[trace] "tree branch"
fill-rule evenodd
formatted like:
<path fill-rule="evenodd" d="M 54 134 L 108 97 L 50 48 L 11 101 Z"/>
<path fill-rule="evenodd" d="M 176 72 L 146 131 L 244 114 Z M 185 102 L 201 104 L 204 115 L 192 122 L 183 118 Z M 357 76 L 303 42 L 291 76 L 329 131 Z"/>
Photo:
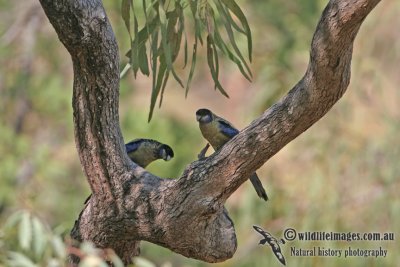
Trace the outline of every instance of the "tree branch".
<path fill-rule="evenodd" d="M 113 248 L 126 264 L 131 261 L 131 257 L 139 254 L 139 240 L 146 240 L 168 248 L 185 256 L 209 262 L 217 262 L 231 258 L 236 249 L 236 238 L 233 224 L 223 206 L 227 198 L 256 170 L 288 143 L 306 130 L 328 112 L 344 93 L 349 83 L 353 42 L 364 19 L 380 0 L 331 0 L 325 9 L 315 32 L 311 47 L 310 63 L 304 76 L 288 94 L 266 111 L 216 153 L 206 159 L 191 163 L 179 179 L 162 179 L 152 175 L 129 161 L 124 149 L 118 118 L 119 61 L 116 41 L 100 0 L 63 1 L 59 0 L 39 0 L 60 39 L 71 55 L 74 68 L 74 88 L 73 99 L 75 134 L 78 153 L 93 194 L 76 222 L 71 234 L 77 241 L 90 240 L 101 248 Z"/>
<path fill-rule="evenodd" d="M 256 170 L 288 143 L 305 131 L 326 114 L 345 92 L 350 81 L 350 74 L 353 44 L 354 40 L 363 21 L 372 9 L 378 4 L 381 0 L 331 0 L 323 12 L 312 41 L 311 48 L 310 61 L 306 72 L 302 79 L 278 102 L 273 105 L 221 149 L 214 157 L 215 164 L 213 169 L 220 171 L 222 176 L 217 177 L 211 174 L 209 179 L 224 181 L 223 188 L 232 188 L 227 192 L 229 196 Z M 234 155 L 227 159 L 227 155 Z M 209 181 L 213 183 L 218 181 Z"/>

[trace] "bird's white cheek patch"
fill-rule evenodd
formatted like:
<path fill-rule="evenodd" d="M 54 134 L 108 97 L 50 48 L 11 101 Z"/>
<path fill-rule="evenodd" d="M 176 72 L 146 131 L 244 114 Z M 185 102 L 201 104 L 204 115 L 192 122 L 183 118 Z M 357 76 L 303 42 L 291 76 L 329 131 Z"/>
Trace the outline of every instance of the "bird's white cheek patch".
<path fill-rule="evenodd" d="M 170 156 L 167 156 L 166 161 L 168 161 L 172 158 Z"/>

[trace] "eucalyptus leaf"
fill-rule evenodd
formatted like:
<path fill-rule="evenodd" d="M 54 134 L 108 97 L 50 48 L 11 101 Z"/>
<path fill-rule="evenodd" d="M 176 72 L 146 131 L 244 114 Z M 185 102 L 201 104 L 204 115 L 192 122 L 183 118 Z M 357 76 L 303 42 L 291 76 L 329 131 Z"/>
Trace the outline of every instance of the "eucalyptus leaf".
<path fill-rule="evenodd" d="M 130 57 L 130 63 L 132 67 L 133 73 L 134 71 L 134 76 L 136 77 L 139 67 L 138 60 L 135 60 L 138 58 L 139 48 L 138 49 L 139 44 L 139 40 L 138 35 L 139 37 L 138 27 L 138 23 L 136 15 L 134 13 L 134 29 L 135 35 L 134 39 L 131 44 L 131 50 L 128 52 Z"/>
<path fill-rule="evenodd" d="M 164 76 L 161 87 L 161 92 L 160 96 L 159 107 L 161 107 L 163 99 L 165 88 L 168 80 L 169 74 L 171 72 L 167 71 L 166 70 L 166 74 Z"/>
<path fill-rule="evenodd" d="M 17 211 L 7 218 L 7 220 L 4 225 L 4 229 L 6 229 L 6 230 L 13 227 L 17 225 L 17 223 L 21 220 L 22 216 L 25 213 L 22 211 Z"/>
<path fill-rule="evenodd" d="M 196 43 L 198 39 L 199 40 L 201 45 L 203 44 L 203 41 L 201 35 L 201 23 L 198 13 L 197 1 L 187 0 L 189 3 L 190 9 L 193 17 L 195 28 L 195 41 Z"/>
<path fill-rule="evenodd" d="M 121 15 L 124 21 L 126 27 L 128 31 L 129 35 L 131 35 L 130 26 L 130 8 L 132 4 L 132 0 L 122 0 L 121 5 Z"/>
<path fill-rule="evenodd" d="M 184 87 L 181 80 L 180 79 L 176 73 L 172 64 L 172 59 L 171 46 L 168 37 L 167 25 L 161 21 L 160 28 L 162 37 L 161 42 L 163 50 L 163 60 L 164 60 L 166 64 L 167 70 L 171 72 L 176 81 L 183 87 Z M 163 8 L 160 8 L 159 11 L 160 13 L 164 13 L 164 12 Z"/>
<path fill-rule="evenodd" d="M 114 267 L 123 267 L 125 266 L 121 259 L 115 254 L 111 254 L 113 255 L 110 255 L 110 259 L 113 264 Z"/>
<path fill-rule="evenodd" d="M 66 256 L 66 248 L 64 243 L 61 238 L 62 237 L 57 236 L 53 236 L 51 239 L 51 243 L 54 251 L 59 258 L 65 258 Z"/>
<path fill-rule="evenodd" d="M 200 1 L 188 0 L 173 0 L 169 1 L 149 0 L 142 0 L 141 11 L 138 5 L 134 5 L 132 0 L 122 0 L 121 7 L 122 18 L 131 37 L 131 48 L 127 54 L 132 69 L 135 77 L 139 71 L 143 74 L 152 77 L 152 85 L 149 116 L 149 122 L 153 114 L 156 101 L 158 100 L 161 107 L 170 73 L 180 86 L 185 88 L 185 96 L 187 97 L 194 74 L 197 60 L 198 44 L 204 45 L 202 34 L 206 33 L 207 39 L 206 45 L 207 55 L 207 63 L 215 86 L 223 95 L 229 97 L 219 81 L 221 52 L 237 65 L 240 71 L 245 78 L 251 81 L 252 75 L 249 65 L 252 55 L 252 46 L 251 31 L 244 13 L 234 0 L 213 0 L 215 4 L 211 5 L 209 0 Z M 176 71 L 177 58 L 182 50 L 183 68 L 187 67 L 190 54 L 191 58 L 190 68 L 184 87 L 181 79 Z M 243 34 L 247 40 L 248 59 L 238 45 L 237 40 Z M 189 23 L 185 23 L 185 7 L 191 11 L 187 13 L 192 19 L 193 30 L 188 30 Z M 138 16 L 139 12 L 144 13 L 144 21 L 139 21 Z M 193 50 L 189 51 L 190 45 L 189 40 L 193 40 Z M 221 36 L 220 29 L 225 29 L 226 35 Z M 193 39 L 187 36 L 187 32 L 193 32 Z"/>
<path fill-rule="evenodd" d="M 245 67 L 247 72 L 245 76 L 246 78 L 251 77 L 252 77 L 252 74 L 250 69 L 248 65 L 236 43 L 235 37 L 233 32 L 231 23 L 230 22 L 227 18 L 229 15 L 221 4 L 219 0 L 216 0 L 216 5 L 221 14 L 223 14 L 222 19 L 223 22 L 231 44 L 236 54 L 239 58 L 241 63 L 243 63 Z M 247 80 L 251 81 L 250 79 Z"/>
<path fill-rule="evenodd" d="M 248 80 L 251 81 L 251 79 L 248 75 L 244 69 L 242 64 L 240 60 L 233 54 L 224 42 L 221 37 L 218 31 L 217 31 L 215 35 L 216 41 L 217 42 L 215 42 L 219 49 L 223 51 L 225 55 L 227 55 L 229 59 L 235 63 L 238 67 L 243 76 Z"/>
<path fill-rule="evenodd" d="M 140 47 L 139 52 L 138 60 L 139 62 L 139 67 L 141 71 L 144 75 L 149 76 L 150 74 L 148 62 L 148 59 L 146 49 L 146 45 L 145 47 L 144 45 Z"/>
<path fill-rule="evenodd" d="M 214 48 L 215 46 L 212 38 L 211 35 L 208 35 L 207 38 L 207 60 L 210 71 L 215 84 L 215 87 L 225 96 L 229 98 L 228 94 L 225 91 L 219 81 L 218 78 L 217 72 L 216 72 L 214 64 L 215 64 L 214 61 L 215 56 L 214 55 Z"/>
<path fill-rule="evenodd" d="M 217 51 L 214 39 L 210 39 L 213 40 L 210 42 L 212 47 L 213 55 L 214 59 L 213 60 L 214 69 L 217 79 L 218 83 L 220 81 L 218 80 L 219 74 L 219 66 L 218 53 L 218 49 Z"/>
<path fill-rule="evenodd" d="M 197 40 L 196 40 L 193 46 L 193 51 L 192 55 L 191 66 L 188 78 L 185 92 L 185 96 L 187 97 L 189 89 L 190 84 L 192 80 L 195 68 L 196 63 L 197 47 Z"/>
<path fill-rule="evenodd" d="M 246 31 L 240 27 L 232 17 L 230 12 L 229 11 L 225 13 L 228 15 L 226 17 L 229 21 L 233 28 L 240 33 L 246 35 L 247 37 Z"/>
<path fill-rule="evenodd" d="M 161 88 L 165 73 L 167 72 L 167 66 L 165 62 L 161 61 L 160 64 L 156 81 L 155 86 L 152 90 L 151 98 L 150 109 L 148 120 L 149 121 L 151 120 L 156 102 Z"/>
<path fill-rule="evenodd" d="M 30 259 L 26 256 L 18 252 L 10 252 L 6 253 L 8 254 L 7 264 L 8 266 L 23 267 L 37 267 L 37 265 Z"/>
<path fill-rule="evenodd" d="M 150 49 L 151 54 L 151 58 L 152 78 L 152 98 L 153 96 L 154 91 L 155 92 L 157 77 L 157 69 L 158 49 L 158 32 L 153 32 L 153 34 L 151 36 L 151 51 Z M 150 121 L 155 103 L 155 101 L 154 99 L 154 103 L 153 103 L 153 99 L 151 99 L 151 102 L 153 105 L 154 106 L 150 105 L 149 120 Z"/>
<path fill-rule="evenodd" d="M 33 237 L 33 249 L 36 259 L 40 259 L 44 251 L 47 244 L 47 238 L 44 225 L 40 222 L 38 218 L 36 218 L 36 217 L 32 219 Z"/>
<path fill-rule="evenodd" d="M 156 265 L 150 261 L 142 257 L 135 257 L 134 260 L 134 265 L 138 267 L 156 267 Z"/>
<path fill-rule="evenodd" d="M 178 19 L 179 27 L 179 31 L 182 37 L 182 33 L 184 36 L 184 64 L 183 69 L 186 67 L 188 59 L 188 41 L 187 34 L 185 30 L 185 17 L 183 11 L 183 7 L 181 7 L 179 14 L 179 21 Z M 177 46 L 178 50 L 177 52 L 179 53 L 179 46 Z"/>
<path fill-rule="evenodd" d="M 184 40 L 184 64 L 183 69 L 187 66 L 188 58 L 188 44 L 186 32 L 184 32 L 184 37 L 185 35 Z"/>
<path fill-rule="evenodd" d="M 252 42 L 251 31 L 246 18 L 243 12 L 234 0 L 221 0 L 227 7 L 230 11 L 231 10 L 234 15 L 238 18 L 242 25 L 247 36 L 248 45 L 249 59 L 251 63 L 252 57 Z"/>
<path fill-rule="evenodd" d="M 23 212 L 21 218 L 21 222 L 20 220 L 18 235 L 19 239 L 19 243 L 22 249 L 27 250 L 31 249 L 32 237 L 32 230 L 31 217 L 29 213 L 27 212 Z"/>

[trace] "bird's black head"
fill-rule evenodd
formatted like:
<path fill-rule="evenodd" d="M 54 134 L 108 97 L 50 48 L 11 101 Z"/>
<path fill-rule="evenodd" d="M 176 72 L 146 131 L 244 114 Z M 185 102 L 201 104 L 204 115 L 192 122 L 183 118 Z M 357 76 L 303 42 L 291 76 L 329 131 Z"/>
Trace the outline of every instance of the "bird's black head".
<path fill-rule="evenodd" d="M 165 144 L 164 144 L 160 146 L 159 151 L 159 157 L 166 161 L 168 161 L 174 157 L 174 153 L 171 147 Z"/>
<path fill-rule="evenodd" d="M 206 109 L 198 109 L 196 113 L 196 120 L 200 123 L 208 123 L 212 121 L 213 119 L 213 114 L 210 110 Z"/>

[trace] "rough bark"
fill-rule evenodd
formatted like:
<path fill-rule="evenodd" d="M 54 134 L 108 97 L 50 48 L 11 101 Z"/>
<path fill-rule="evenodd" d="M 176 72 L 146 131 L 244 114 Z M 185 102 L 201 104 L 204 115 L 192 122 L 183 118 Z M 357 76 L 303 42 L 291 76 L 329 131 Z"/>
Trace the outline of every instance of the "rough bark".
<path fill-rule="evenodd" d="M 234 226 L 223 206 L 227 198 L 256 170 L 283 147 L 307 129 L 328 112 L 344 93 L 349 83 L 353 42 L 364 19 L 380 0 L 331 0 L 323 12 L 312 41 L 310 62 L 304 77 L 282 99 L 267 110 L 216 153 L 206 159 L 190 163 L 179 179 L 162 179 L 147 172 L 130 161 L 125 153 L 118 118 L 119 61 L 117 44 L 102 4 L 100 0 L 63 1 L 59 0 L 40 0 L 43 8 L 59 37 L 71 55 L 74 69 L 73 107 L 74 111 L 75 139 L 81 162 L 93 194 L 76 222 L 71 234 L 77 241 L 90 240 L 101 248 L 113 248 L 126 264 L 131 261 L 131 257 L 139 254 L 139 240 L 145 240 L 166 247 L 185 256 L 209 262 L 220 262 L 232 257 L 237 247 Z"/>

